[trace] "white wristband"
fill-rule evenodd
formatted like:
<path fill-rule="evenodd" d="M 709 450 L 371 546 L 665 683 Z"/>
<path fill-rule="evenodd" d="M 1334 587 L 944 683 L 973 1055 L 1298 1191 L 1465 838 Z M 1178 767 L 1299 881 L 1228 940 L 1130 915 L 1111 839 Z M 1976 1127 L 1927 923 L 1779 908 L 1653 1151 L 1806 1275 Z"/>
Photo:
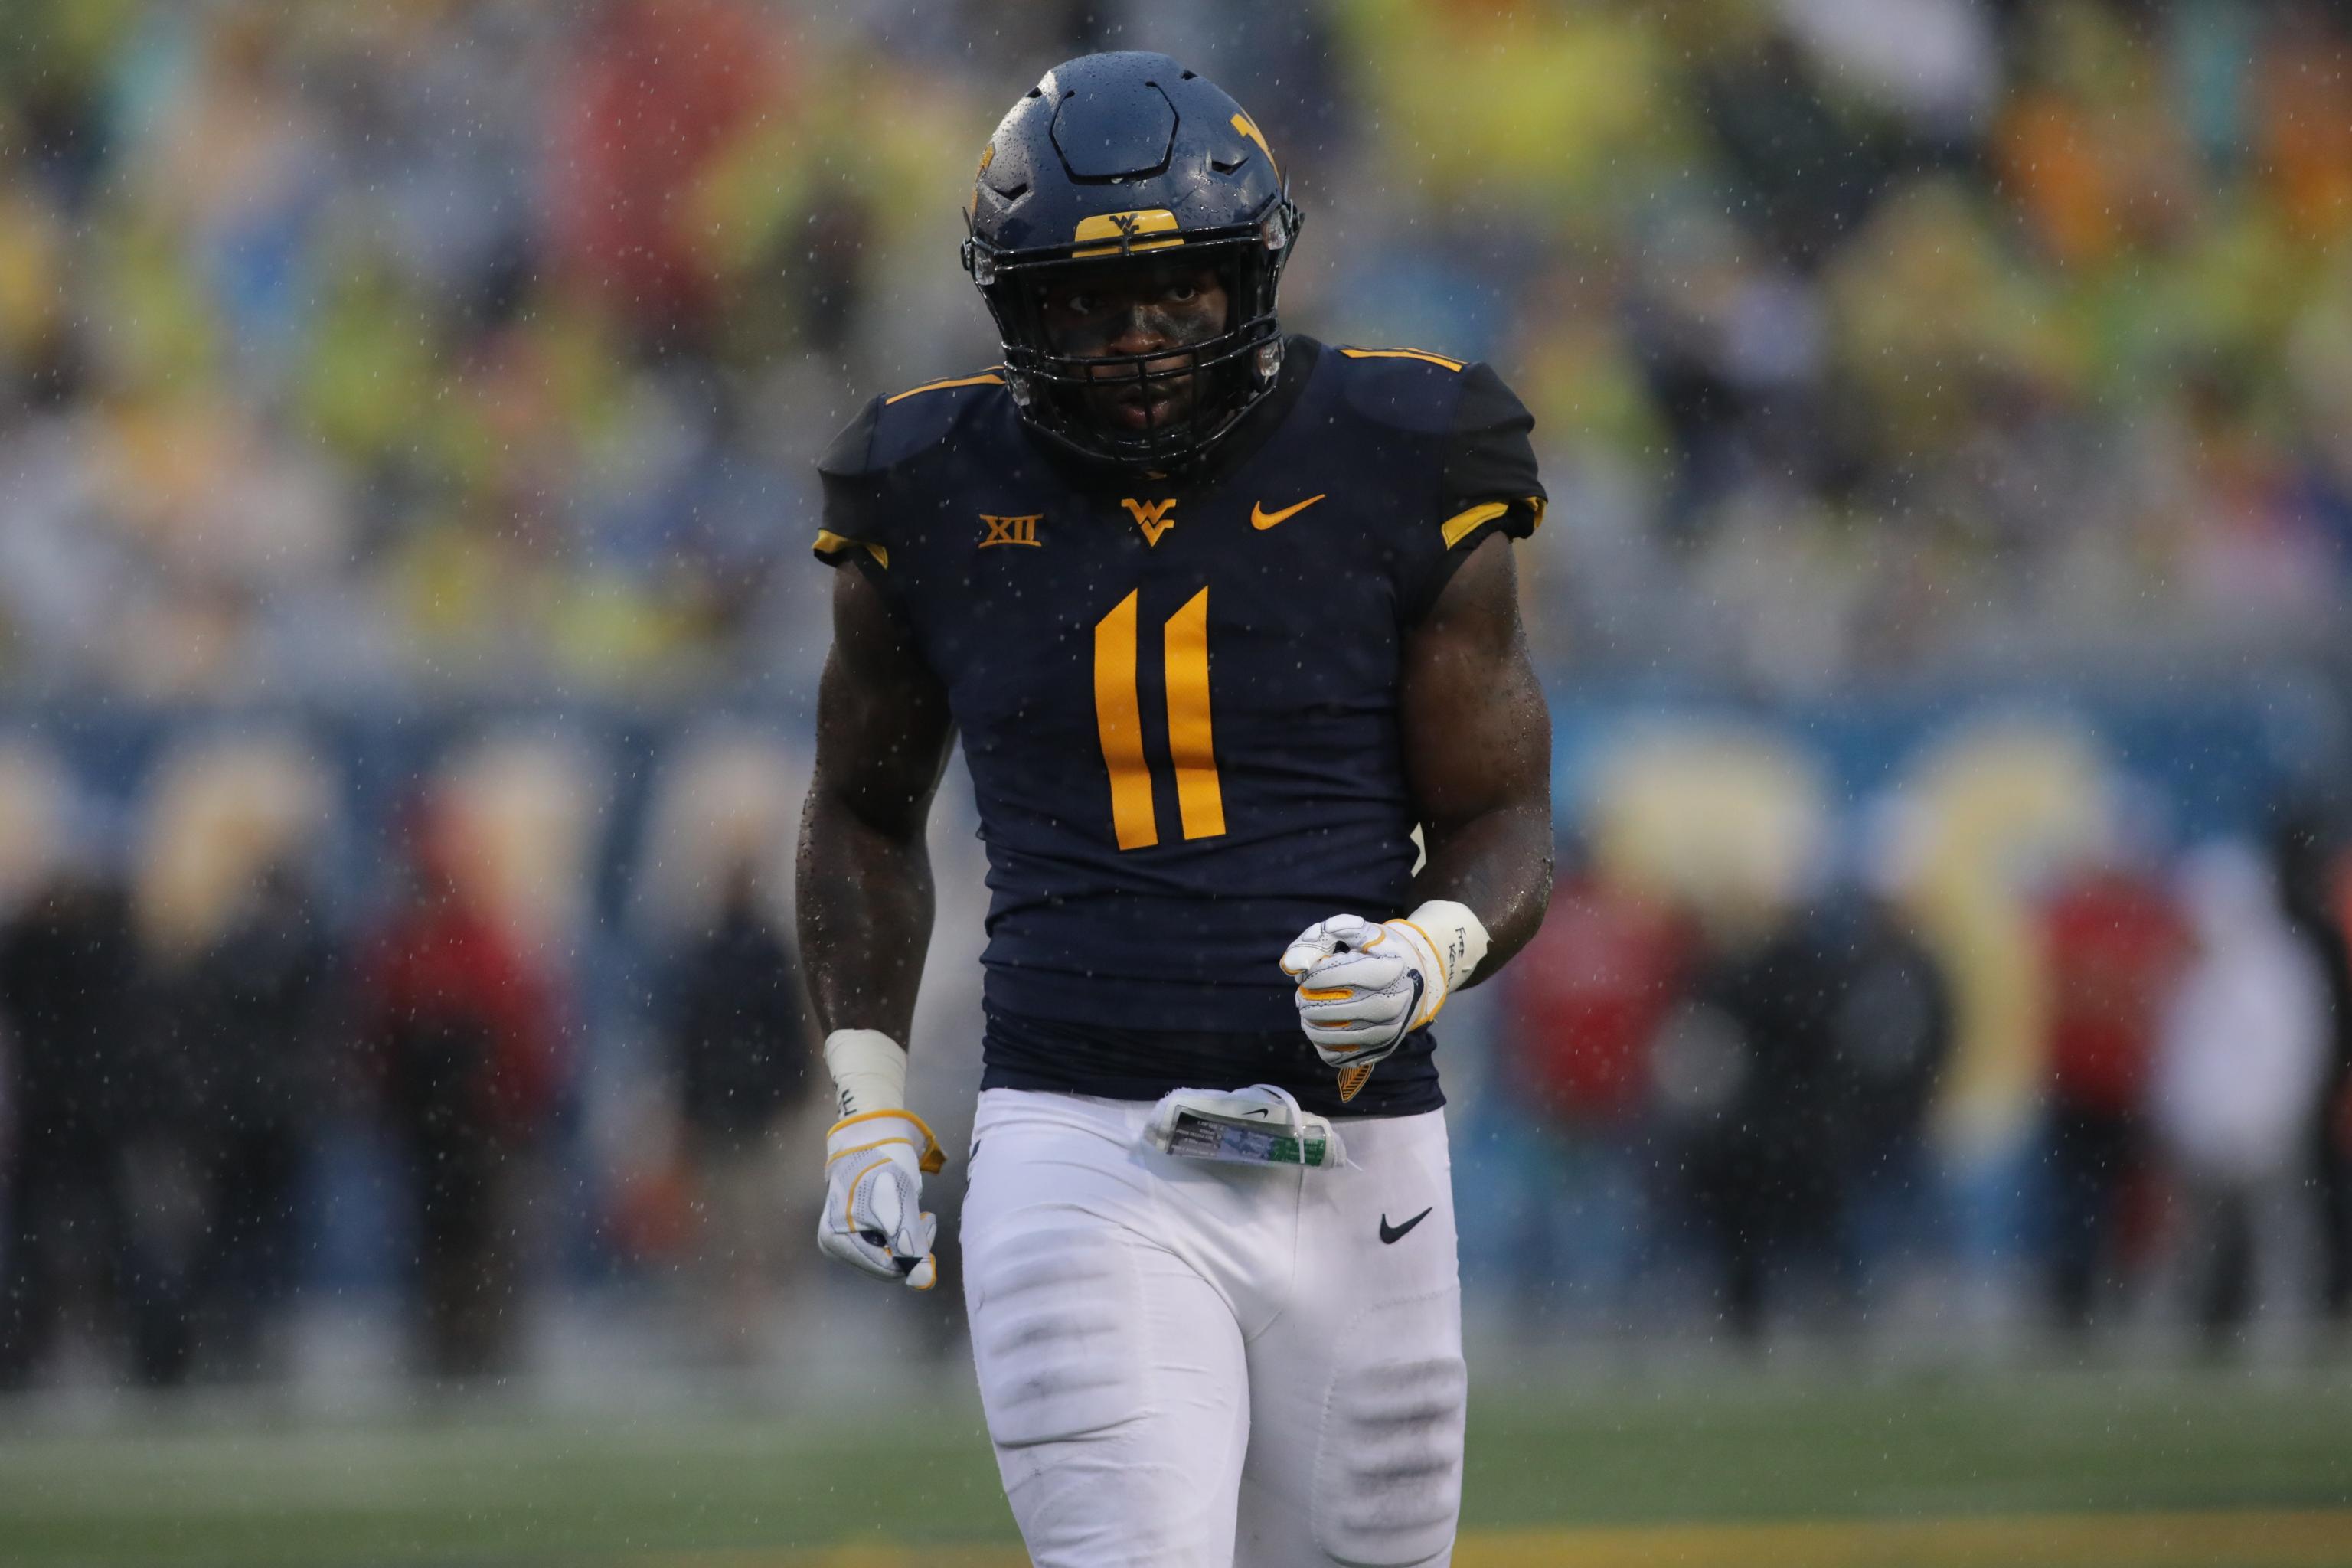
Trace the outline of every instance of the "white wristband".
<path fill-rule="evenodd" d="M 1487 952 L 1491 940 L 1480 921 L 1468 907 L 1456 901 L 1437 900 L 1422 904 L 1404 919 L 1423 932 L 1445 967 L 1444 980 L 1447 994 L 1470 977 Z"/>
<path fill-rule="evenodd" d="M 904 1109 L 908 1060 L 907 1051 L 884 1032 L 869 1029 L 841 1029 L 828 1034 L 824 1046 L 824 1058 L 835 1085 L 839 1113 L 844 1118 L 883 1110 Z"/>

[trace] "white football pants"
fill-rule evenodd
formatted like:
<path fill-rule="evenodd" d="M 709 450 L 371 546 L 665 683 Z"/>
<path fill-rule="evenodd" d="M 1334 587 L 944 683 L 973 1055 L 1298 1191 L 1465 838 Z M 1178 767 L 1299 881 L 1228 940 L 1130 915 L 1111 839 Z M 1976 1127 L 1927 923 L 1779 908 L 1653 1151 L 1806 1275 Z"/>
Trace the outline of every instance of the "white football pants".
<path fill-rule="evenodd" d="M 1448 1563 L 1459 1510 L 1465 1394 L 1448 1142 L 1442 1113 L 1339 1122 L 1350 1165 L 1318 1171 L 1179 1160 L 1140 1143 L 1150 1104 L 999 1089 L 980 1097 L 962 1223 L 965 1286 L 980 1390 L 1010 1505 L 1037 1568 L 1310 1568 Z"/>

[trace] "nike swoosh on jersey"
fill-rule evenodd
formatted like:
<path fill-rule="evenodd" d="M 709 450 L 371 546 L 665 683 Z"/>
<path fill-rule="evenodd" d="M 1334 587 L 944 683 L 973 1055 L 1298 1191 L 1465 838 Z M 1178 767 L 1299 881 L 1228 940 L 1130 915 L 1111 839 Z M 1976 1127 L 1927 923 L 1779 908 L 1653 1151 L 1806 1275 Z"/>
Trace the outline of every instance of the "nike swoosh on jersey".
<path fill-rule="evenodd" d="M 1381 1243 L 1392 1245 L 1410 1232 L 1433 1211 L 1433 1205 L 1422 1211 L 1401 1225 L 1392 1227 L 1386 1219 L 1385 1213 L 1381 1213 L 1379 1232 Z"/>
<path fill-rule="evenodd" d="M 1255 528 L 1261 531 L 1270 529 L 1326 498 L 1327 494 L 1319 494 L 1276 511 L 1267 512 L 1261 502 L 1254 503 L 1251 521 Z"/>

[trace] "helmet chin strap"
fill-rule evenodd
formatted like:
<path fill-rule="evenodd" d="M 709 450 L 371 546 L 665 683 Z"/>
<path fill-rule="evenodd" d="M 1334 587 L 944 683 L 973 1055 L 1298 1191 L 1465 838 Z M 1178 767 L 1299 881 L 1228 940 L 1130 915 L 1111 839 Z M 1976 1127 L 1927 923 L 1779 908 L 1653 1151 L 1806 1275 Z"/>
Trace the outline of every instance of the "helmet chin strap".
<path fill-rule="evenodd" d="M 1194 342 L 1118 355 L 1015 354 L 1008 344 L 1008 389 L 1034 430 L 1082 456 L 1097 461 L 1180 466 L 1222 437 L 1273 384 L 1283 362 L 1282 341 L 1270 318 L 1261 318 Z M 1183 382 L 1192 402 L 1180 417 L 1162 420 L 1146 401 L 1148 422 L 1141 429 L 1123 426 L 1102 409 L 1101 401 L 1122 388 L 1167 388 Z M 1156 362 L 1171 362 L 1163 369 L 1151 368 Z"/>
<path fill-rule="evenodd" d="M 1140 428 L 1126 427 L 1086 406 L 1070 410 L 1057 422 L 1033 421 L 1032 430 L 1090 462 L 1144 465 L 1158 472 L 1173 471 L 1199 457 L 1238 421 L 1255 400 L 1241 399 L 1227 406 L 1204 406 L 1194 390 L 1192 405 L 1178 416 L 1162 418 L 1150 400 L 1144 404 L 1147 423 Z M 1116 381 L 1099 384 L 1067 380 L 1049 384 L 1045 395 L 1056 395 L 1067 405 L 1082 405 L 1120 384 Z M 1016 374 L 1008 378 L 1016 402 L 1026 409 L 1041 391 Z M 1206 374 L 1189 370 L 1180 374 Z"/>

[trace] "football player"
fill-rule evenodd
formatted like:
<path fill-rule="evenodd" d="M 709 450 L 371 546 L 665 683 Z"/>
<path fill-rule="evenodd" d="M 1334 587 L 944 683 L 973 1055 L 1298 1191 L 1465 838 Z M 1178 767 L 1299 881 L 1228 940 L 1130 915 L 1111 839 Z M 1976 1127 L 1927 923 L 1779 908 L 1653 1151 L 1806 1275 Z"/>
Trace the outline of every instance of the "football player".
<path fill-rule="evenodd" d="M 980 156 L 962 258 L 1002 332 L 1003 363 L 876 399 L 822 459 L 825 514 L 815 551 L 839 572 L 799 868 L 801 938 L 843 1115 L 829 1137 L 823 1249 L 880 1279 L 930 1287 L 934 1227 L 919 1190 L 943 1156 L 904 1096 L 907 1038 L 933 910 L 924 826 L 953 740 L 961 737 L 991 863 L 982 1082 L 963 1210 L 964 1288 L 988 1427 L 1029 1553 L 1045 1567 L 1445 1563 L 1458 1514 L 1465 1390 L 1448 1150 L 1431 1026 L 1455 990 L 1494 973 L 1538 928 L 1550 886 L 1549 722 L 1518 625 L 1509 539 L 1531 532 L 1544 509 L 1524 408 L 1489 368 L 1416 349 L 1333 347 L 1278 330 L 1276 290 L 1302 225 L 1265 135 L 1227 94 L 1163 55 L 1114 52 L 1065 63 L 1013 106 Z"/>

